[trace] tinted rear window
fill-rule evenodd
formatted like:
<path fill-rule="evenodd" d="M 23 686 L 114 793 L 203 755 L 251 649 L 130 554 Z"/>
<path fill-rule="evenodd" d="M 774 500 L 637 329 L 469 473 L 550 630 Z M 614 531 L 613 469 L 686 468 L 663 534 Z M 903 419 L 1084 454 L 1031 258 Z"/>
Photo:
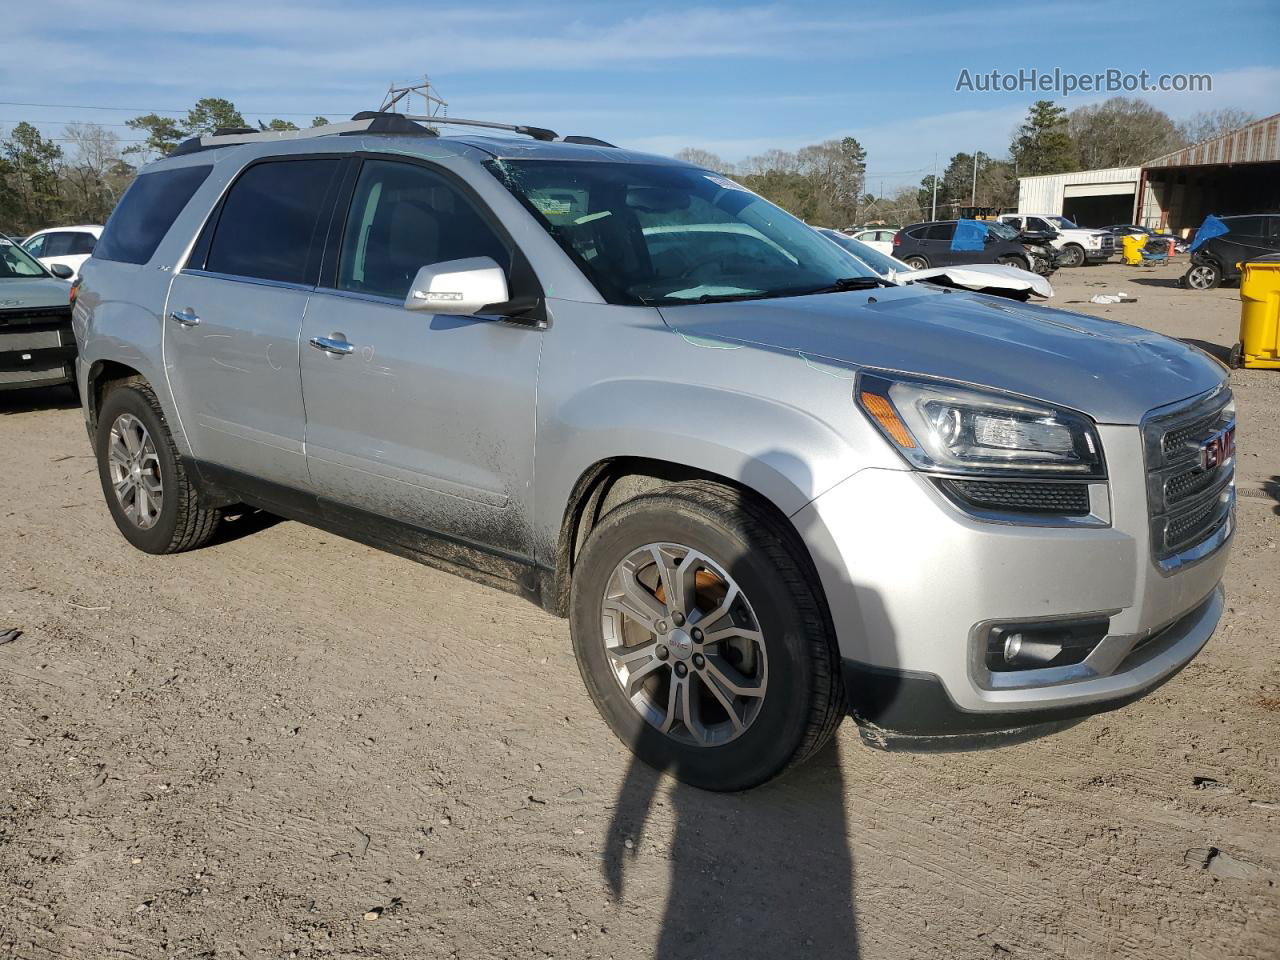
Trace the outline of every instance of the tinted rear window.
<path fill-rule="evenodd" d="M 170 227 L 196 191 L 212 170 L 212 166 L 202 165 L 159 171 L 139 176 L 129 188 L 114 211 L 93 251 L 95 258 L 137 264 L 148 262 Z"/>
<path fill-rule="evenodd" d="M 249 167 L 233 185 L 224 203 L 215 228 L 204 268 L 211 272 L 298 284 L 314 284 L 318 278 L 319 250 L 328 223 L 326 197 L 341 164 L 338 159 L 310 159 L 262 163 Z"/>
<path fill-rule="evenodd" d="M 954 235 L 955 229 L 955 223 L 936 223 L 928 227 L 923 239 L 934 241 L 950 241 Z"/>

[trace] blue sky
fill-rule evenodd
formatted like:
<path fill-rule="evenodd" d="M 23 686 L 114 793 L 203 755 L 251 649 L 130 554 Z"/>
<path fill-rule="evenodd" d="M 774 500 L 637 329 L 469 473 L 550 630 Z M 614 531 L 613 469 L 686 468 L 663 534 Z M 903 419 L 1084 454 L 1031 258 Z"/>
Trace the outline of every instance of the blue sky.
<path fill-rule="evenodd" d="M 1273 0 L 1213 0 L 1190 3 L 1049 2 L 741 3 L 525 3 L 290 0 L 40 0 L 7 4 L 0 41 L 0 101 L 77 105 L 70 108 L 0 104 L 0 130 L 27 118 L 55 137 L 68 120 L 120 124 L 135 112 L 186 108 L 200 96 L 228 97 L 251 119 L 288 115 L 305 124 L 314 113 L 337 119 L 378 105 L 389 81 L 411 82 L 428 72 L 456 116 L 523 121 L 665 154 L 696 145 L 735 161 L 772 147 L 788 149 L 850 133 L 868 149 L 869 186 L 876 191 L 918 181 L 938 158 L 977 148 L 1001 156 L 1034 93 L 956 93 L 959 71 L 1009 70 L 1206 72 L 1215 78 L 1212 93 L 1152 94 L 1147 98 L 1179 120 L 1201 109 L 1230 105 L 1264 115 L 1280 111 L 1280 5 Z M 1106 97 L 1078 94 L 1060 102 L 1073 106 Z M 114 128 L 124 139 L 137 135 L 120 125 Z M 132 110 L 89 110 L 88 105 Z"/>

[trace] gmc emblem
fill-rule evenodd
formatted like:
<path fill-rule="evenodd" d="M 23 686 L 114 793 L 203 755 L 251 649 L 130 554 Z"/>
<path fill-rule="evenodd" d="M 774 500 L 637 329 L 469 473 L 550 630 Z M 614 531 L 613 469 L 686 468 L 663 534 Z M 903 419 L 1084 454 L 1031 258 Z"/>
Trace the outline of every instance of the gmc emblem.
<path fill-rule="evenodd" d="M 1235 450 L 1235 427 L 1232 425 L 1219 432 L 1205 441 L 1201 446 L 1202 466 L 1205 471 L 1213 470 L 1233 457 Z"/>

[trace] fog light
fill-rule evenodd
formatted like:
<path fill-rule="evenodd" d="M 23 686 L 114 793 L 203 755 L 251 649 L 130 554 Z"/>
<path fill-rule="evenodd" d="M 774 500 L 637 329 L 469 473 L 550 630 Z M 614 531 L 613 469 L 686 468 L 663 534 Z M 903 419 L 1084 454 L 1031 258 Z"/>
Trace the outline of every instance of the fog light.
<path fill-rule="evenodd" d="M 1090 617 L 1071 620 L 994 624 L 988 629 L 986 649 L 986 668 L 992 672 L 1005 672 L 1071 665 L 1084 661 L 1109 632 L 1110 617 Z"/>
<path fill-rule="evenodd" d="M 1031 668 L 1048 665 L 1063 653 L 1063 645 L 1059 643 L 1029 640 L 1022 633 L 1013 633 L 1006 638 L 1004 645 L 1004 661 L 1015 668 Z"/>

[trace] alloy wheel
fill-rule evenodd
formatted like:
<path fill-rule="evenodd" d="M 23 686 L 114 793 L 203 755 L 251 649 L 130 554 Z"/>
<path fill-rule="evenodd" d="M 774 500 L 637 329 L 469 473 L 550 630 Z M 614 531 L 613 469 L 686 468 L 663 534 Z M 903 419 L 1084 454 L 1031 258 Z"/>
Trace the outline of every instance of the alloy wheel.
<path fill-rule="evenodd" d="M 720 746 L 741 736 L 761 712 L 767 688 L 767 656 L 760 624 L 747 597 L 731 576 L 714 560 L 687 546 L 668 542 L 648 544 L 632 552 L 616 566 L 607 584 L 602 605 L 602 640 L 614 676 L 630 703 L 650 725 L 678 741 L 702 747 Z"/>
<path fill-rule="evenodd" d="M 144 424 L 132 414 L 123 413 L 113 423 L 108 440 L 108 463 L 111 485 L 126 517 L 140 529 L 149 529 L 158 521 L 163 504 L 163 482 L 159 458 L 153 441 Z"/>
<path fill-rule="evenodd" d="M 1211 289 L 1213 285 L 1215 272 L 1213 268 L 1205 265 L 1195 265 L 1189 271 L 1187 275 L 1188 285 L 1195 289 L 1202 290 Z"/>

